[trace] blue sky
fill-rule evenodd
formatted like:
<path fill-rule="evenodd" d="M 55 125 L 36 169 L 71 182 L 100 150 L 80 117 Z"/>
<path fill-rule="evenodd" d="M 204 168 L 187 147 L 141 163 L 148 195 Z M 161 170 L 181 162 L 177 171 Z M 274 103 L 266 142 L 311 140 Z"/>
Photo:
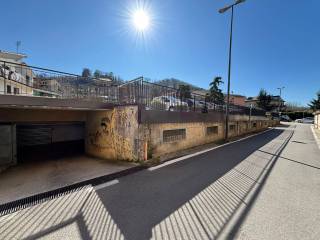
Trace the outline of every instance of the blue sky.
<path fill-rule="evenodd" d="M 137 4 L 136 0 L 68 0 L 45 1 L 41 0 L 11 0 L 1 2 L 1 26 L 0 49 L 4 50 L 15 51 L 15 41 L 22 40 L 21 51 L 29 55 L 27 64 L 80 74 L 83 67 L 113 72 L 128 80 L 142 75 L 154 79 L 158 79 L 174 77 L 202 87 L 206 88 L 214 76 L 221 76 L 227 81 L 229 22 L 229 14 L 220 15 L 217 10 L 233 0 L 152 0 L 140 1 L 140 5 L 145 5 L 152 17 L 152 26 L 142 39 L 137 35 L 130 21 L 130 12 L 136 8 Z M 320 21 L 320 1 L 316 0 L 295 1 L 289 0 L 249 0 L 235 10 L 233 58 L 231 90 L 236 93 L 252 96 L 257 94 L 261 87 L 273 94 L 278 94 L 277 87 L 285 86 L 284 95 L 285 100 L 306 105 L 320 88 L 320 29 L 318 25 Z M 226 84 L 222 87 L 226 89 Z"/>

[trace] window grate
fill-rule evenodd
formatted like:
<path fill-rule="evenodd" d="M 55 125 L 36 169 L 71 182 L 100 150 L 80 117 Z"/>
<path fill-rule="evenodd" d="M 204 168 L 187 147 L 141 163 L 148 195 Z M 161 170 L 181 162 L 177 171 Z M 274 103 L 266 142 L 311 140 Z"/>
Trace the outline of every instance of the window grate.
<path fill-rule="evenodd" d="M 218 126 L 210 126 L 212 127 L 207 127 L 207 132 L 206 130 L 207 135 L 213 135 L 218 134 Z"/>
<path fill-rule="evenodd" d="M 175 129 L 173 130 L 167 130 L 163 131 L 163 142 L 170 142 L 179 141 L 185 139 L 186 139 L 186 129 Z"/>

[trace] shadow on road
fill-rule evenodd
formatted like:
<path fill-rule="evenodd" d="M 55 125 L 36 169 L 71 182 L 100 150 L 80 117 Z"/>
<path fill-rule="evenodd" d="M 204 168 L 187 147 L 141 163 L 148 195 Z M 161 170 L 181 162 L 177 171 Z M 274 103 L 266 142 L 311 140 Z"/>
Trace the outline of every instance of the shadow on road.
<path fill-rule="evenodd" d="M 290 129 L 274 129 L 261 135 L 228 145 L 223 147 L 163 168 L 152 171 L 146 170 L 121 178 L 120 183 L 100 190 L 95 190 L 88 185 L 71 192 L 6 216 L 0 217 L 0 239 L 37 239 L 45 236 L 54 239 L 68 238 L 97 239 L 208 239 L 224 238 L 233 239 L 245 219 L 272 169 L 293 133 Z"/>
<path fill-rule="evenodd" d="M 228 222 L 237 211 L 240 206 L 245 206 L 245 211 L 241 216 L 228 237 L 232 237 L 237 233 L 237 229 L 245 218 L 257 196 L 261 190 L 265 181 L 293 133 L 294 132 L 275 129 L 261 135 L 238 142 L 154 171 L 144 171 L 122 178 L 116 186 L 97 192 L 101 200 L 125 239 L 211 239 L 219 237 Z"/>

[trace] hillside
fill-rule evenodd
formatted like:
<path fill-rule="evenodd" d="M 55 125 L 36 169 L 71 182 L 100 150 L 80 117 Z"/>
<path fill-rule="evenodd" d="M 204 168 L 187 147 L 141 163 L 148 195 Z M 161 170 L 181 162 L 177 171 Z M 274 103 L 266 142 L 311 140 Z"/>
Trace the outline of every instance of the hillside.
<path fill-rule="evenodd" d="M 165 86 L 172 87 L 178 89 L 179 87 L 179 85 L 189 85 L 192 91 L 200 90 L 204 90 L 204 89 L 188 83 L 181 80 L 175 79 L 176 78 L 172 78 L 168 79 L 165 79 L 157 81 L 155 83 Z"/>

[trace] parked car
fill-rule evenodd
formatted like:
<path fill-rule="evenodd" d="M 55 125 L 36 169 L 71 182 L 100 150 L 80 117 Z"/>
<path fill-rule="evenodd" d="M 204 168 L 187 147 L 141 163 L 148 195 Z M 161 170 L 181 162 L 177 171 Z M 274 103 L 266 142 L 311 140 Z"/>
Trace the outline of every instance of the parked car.
<path fill-rule="evenodd" d="M 171 111 L 175 111 L 179 110 L 188 111 L 189 109 L 188 104 L 185 102 L 180 100 L 180 99 L 170 96 L 158 96 L 160 97 L 155 97 L 151 102 L 151 108 L 153 109 L 157 109 Z"/>
<path fill-rule="evenodd" d="M 302 123 L 304 123 L 313 124 L 314 122 L 314 118 L 312 117 L 307 117 L 302 119 Z"/>
<path fill-rule="evenodd" d="M 188 105 L 190 111 L 193 111 L 194 109 L 198 111 L 198 110 L 209 109 L 213 109 L 213 105 L 211 103 L 200 100 L 188 99 L 186 99 L 186 101 Z"/>
<path fill-rule="evenodd" d="M 305 117 L 307 118 L 297 119 L 296 118 L 295 122 L 300 123 L 306 123 L 313 124 L 314 122 L 314 118 L 312 117 Z"/>
<path fill-rule="evenodd" d="M 281 115 L 280 120 L 284 122 L 291 122 L 292 121 L 288 115 Z"/>

